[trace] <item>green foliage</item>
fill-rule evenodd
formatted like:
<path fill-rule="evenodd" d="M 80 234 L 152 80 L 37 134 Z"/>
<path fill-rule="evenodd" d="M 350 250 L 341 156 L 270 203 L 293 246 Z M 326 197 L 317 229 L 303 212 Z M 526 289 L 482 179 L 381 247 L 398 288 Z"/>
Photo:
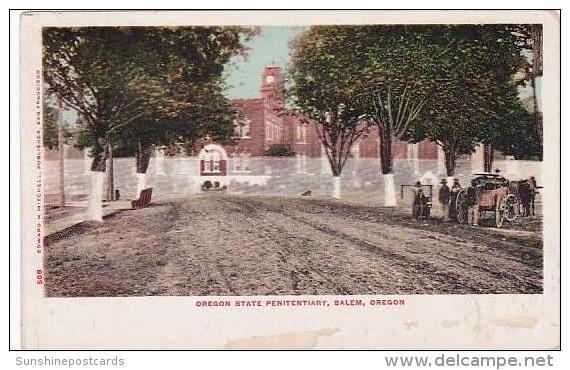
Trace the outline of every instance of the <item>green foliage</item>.
<path fill-rule="evenodd" d="M 426 139 L 436 142 L 444 148 L 448 173 L 452 175 L 458 155 L 471 153 L 478 142 L 491 143 L 510 152 L 533 154 L 540 139 L 533 135 L 526 141 L 512 135 L 514 129 L 530 133 L 537 122 L 526 124 L 517 94 L 517 87 L 534 76 L 531 66 L 525 54 L 532 50 L 536 54 L 539 41 L 535 25 L 404 25 L 324 26 L 312 27 L 303 35 L 293 42 L 293 64 L 290 70 L 291 84 L 288 92 L 295 106 L 304 114 L 319 123 L 321 139 L 332 154 L 340 147 L 345 149 L 357 135 L 351 134 L 371 123 L 378 126 L 380 137 L 383 174 L 392 171 L 391 146 L 393 136 L 413 143 Z M 343 135 L 350 138 L 341 141 Z"/>
<path fill-rule="evenodd" d="M 503 113 L 500 120 L 494 123 L 501 129 L 493 128 L 495 134 L 491 141 L 495 147 L 506 155 L 512 155 L 515 159 L 536 160 L 540 158 L 541 152 L 541 146 L 540 142 L 536 137 L 536 116 L 526 110 L 522 105 L 514 106 L 510 111 Z"/>
<path fill-rule="evenodd" d="M 357 78 L 361 83 L 362 94 L 366 97 L 366 117 L 379 128 L 382 173 L 392 173 L 392 141 L 394 137 L 401 139 L 405 136 L 412 125 L 420 118 L 430 95 L 438 83 L 436 74 L 440 60 L 447 50 L 442 50 L 434 42 L 440 29 L 436 26 L 413 26 L 374 25 L 353 28 L 354 38 L 354 63 L 360 66 Z"/>
<path fill-rule="evenodd" d="M 243 42 L 253 34 L 251 30 L 239 27 L 73 27 L 69 28 L 43 28 L 43 45 L 45 78 L 50 90 L 69 106 L 77 110 L 83 119 L 82 135 L 91 135 L 90 139 L 85 138 L 80 142 L 92 144 L 96 168 L 104 171 L 104 162 L 109 145 L 117 145 L 118 152 L 132 153 L 133 147 L 139 148 L 157 144 L 166 145 L 174 142 L 191 141 L 209 134 L 216 139 L 230 138 L 233 131 L 233 109 L 223 95 L 222 71 L 232 55 L 244 52 Z"/>
<path fill-rule="evenodd" d="M 352 144 L 368 131 L 367 123 L 363 121 L 364 107 L 364 100 L 359 92 L 359 81 L 353 77 L 358 74 L 358 64 L 352 63 L 352 35 L 348 27 L 337 26 L 314 26 L 292 42 L 292 58 L 289 70 L 290 82 L 287 92 L 292 99 L 292 105 L 306 117 L 316 122 L 317 133 L 323 145 L 334 176 L 340 175 L 348 157 Z"/>
<path fill-rule="evenodd" d="M 295 154 L 290 145 L 284 144 L 272 144 L 265 152 L 265 156 L 294 156 Z"/>
<path fill-rule="evenodd" d="M 456 159 L 459 155 L 472 153 L 476 144 L 480 142 L 493 143 L 495 137 L 506 137 L 500 133 L 511 129 L 504 125 L 509 123 L 508 114 L 520 106 L 517 96 L 517 74 L 528 67 L 528 62 L 517 45 L 517 38 L 506 25 L 494 25 L 478 26 L 468 25 L 466 26 L 443 26 L 435 41 L 444 53 L 438 60 L 439 67 L 436 71 L 437 86 L 430 95 L 429 102 L 421 120 L 409 130 L 403 137 L 411 141 L 418 141 L 426 138 L 442 146 L 446 155 L 446 164 L 448 175 L 453 175 Z M 510 140 L 517 140 L 516 136 Z"/>

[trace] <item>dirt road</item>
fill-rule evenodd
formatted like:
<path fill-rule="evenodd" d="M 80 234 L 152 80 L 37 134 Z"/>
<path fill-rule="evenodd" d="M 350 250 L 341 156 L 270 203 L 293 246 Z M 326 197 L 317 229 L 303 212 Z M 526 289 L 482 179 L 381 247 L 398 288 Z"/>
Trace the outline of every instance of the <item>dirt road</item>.
<path fill-rule="evenodd" d="M 511 231 L 502 231 L 491 228 L 475 228 L 433 220 L 421 222 L 411 220 L 406 210 L 371 207 L 328 200 L 264 197 L 243 197 L 218 194 L 208 194 L 199 197 L 159 204 L 143 210 L 126 211 L 106 220 L 104 224 L 87 224 L 64 238 L 50 242 L 46 247 L 46 289 L 48 296 L 219 295 L 351 294 L 441 294 L 540 293 L 542 289 L 542 244 L 540 230 L 520 231 L 521 224 L 514 225 Z M 541 225 L 537 216 L 530 224 Z"/>

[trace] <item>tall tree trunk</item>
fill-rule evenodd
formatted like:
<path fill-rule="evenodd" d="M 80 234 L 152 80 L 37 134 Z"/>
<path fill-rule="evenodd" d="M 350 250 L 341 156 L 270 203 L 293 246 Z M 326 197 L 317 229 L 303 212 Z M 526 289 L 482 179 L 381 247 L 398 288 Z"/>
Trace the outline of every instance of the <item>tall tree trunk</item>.
<path fill-rule="evenodd" d="M 103 188 L 104 176 L 106 168 L 106 161 L 108 157 L 108 145 L 105 139 L 101 138 L 97 140 L 97 144 L 93 149 L 93 161 L 91 167 L 91 182 L 88 206 L 88 214 L 87 216 L 88 220 L 103 221 L 102 203 L 103 193 Z"/>
<path fill-rule="evenodd" d="M 532 69 L 531 84 L 533 92 L 533 111 L 535 122 L 535 128 L 538 144 L 539 142 L 539 159 L 543 160 L 543 124 L 541 112 L 539 112 L 538 99 L 536 80 L 537 75 L 542 75 L 542 25 L 532 25 L 532 41 L 533 45 L 532 54 Z"/>
<path fill-rule="evenodd" d="M 540 111 L 539 113 L 538 102 L 537 90 L 536 83 L 536 77 L 534 72 L 531 79 L 531 85 L 533 93 L 533 112 L 535 127 L 535 131 L 536 139 L 539 144 L 539 148 L 538 152 L 539 156 L 539 160 L 543 160 L 543 134 L 542 119 Z"/>
<path fill-rule="evenodd" d="M 146 173 L 149 165 L 152 152 L 152 145 L 146 144 L 139 141 L 137 146 L 136 157 L 136 173 Z"/>
<path fill-rule="evenodd" d="M 149 165 L 152 152 L 152 145 L 146 144 L 139 141 L 137 146 L 136 157 L 136 165 L 137 187 L 137 198 L 140 197 L 140 193 L 146 188 L 146 173 Z"/>
<path fill-rule="evenodd" d="M 492 172 L 493 163 L 494 159 L 494 149 L 492 144 L 483 144 L 484 164 L 484 172 L 488 172 L 488 173 Z"/>
<path fill-rule="evenodd" d="M 340 174 L 338 175 L 334 175 L 333 178 L 333 185 L 332 198 L 337 199 L 341 199 L 341 178 Z"/>
<path fill-rule="evenodd" d="M 382 174 L 388 174 L 392 173 L 393 169 L 392 146 L 392 141 L 391 130 L 382 126 L 384 125 L 378 125 L 379 135 L 379 149 L 380 153 L 381 165 Z"/>
<path fill-rule="evenodd" d="M 342 167 L 341 152 L 336 148 L 332 148 L 334 149 L 330 149 L 330 156 L 329 161 L 331 166 L 331 170 L 333 177 L 333 187 L 331 197 L 335 199 L 341 199 L 341 181 Z"/>
<path fill-rule="evenodd" d="M 93 159 L 91 167 L 91 171 L 100 172 L 106 172 L 106 164 L 109 153 L 108 150 L 108 146 L 104 140 L 98 140 L 102 143 L 92 149 Z"/>
<path fill-rule="evenodd" d="M 114 193 L 114 161 L 112 147 L 113 146 L 109 146 L 108 165 L 108 175 L 107 192 L 106 197 L 108 201 L 112 201 L 115 200 Z"/>
<path fill-rule="evenodd" d="M 164 165 L 165 157 L 163 149 L 159 148 L 155 148 L 154 152 L 155 154 L 155 173 L 158 175 L 162 175 L 166 172 L 164 170 Z"/>
<path fill-rule="evenodd" d="M 437 145 L 437 158 L 438 170 L 438 174 L 441 174 L 446 173 L 445 158 L 445 154 L 442 146 L 438 144 Z"/>
<path fill-rule="evenodd" d="M 445 157 L 445 161 L 447 176 L 451 177 L 455 175 L 456 160 L 456 153 L 450 148 L 446 146 L 444 149 Z"/>
<path fill-rule="evenodd" d="M 65 205 L 65 166 L 64 162 L 65 162 L 64 130 L 62 112 L 62 105 L 60 101 L 59 105 L 58 118 L 58 137 L 59 171 L 59 180 L 60 202 L 60 208 L 63 208 Z"/>
<path fill-rule="evenodd" d="M 384 205 L 387 207 L 393 207 L 397 206 L 396 190 L 393 171 L 392 141 L 391 130 L 380 124 L 378 125 L 379 135 L 379 148 L 381 164 L 381 168 L 384 185 Z"/>

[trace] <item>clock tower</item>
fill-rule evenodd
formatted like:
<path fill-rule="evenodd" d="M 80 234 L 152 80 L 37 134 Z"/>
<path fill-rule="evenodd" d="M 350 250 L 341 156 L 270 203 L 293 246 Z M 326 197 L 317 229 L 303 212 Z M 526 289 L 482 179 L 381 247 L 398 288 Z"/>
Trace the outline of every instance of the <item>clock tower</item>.
<path fill-rule="evenodd" d="M 262 75 L 261 94 L 262 97 L 267 104 L 274 105 L 278 105 L 283 104 L 283 84 L 281 76 L 281 68 L 277 66 L 269 66 L 264 68 Z"/>

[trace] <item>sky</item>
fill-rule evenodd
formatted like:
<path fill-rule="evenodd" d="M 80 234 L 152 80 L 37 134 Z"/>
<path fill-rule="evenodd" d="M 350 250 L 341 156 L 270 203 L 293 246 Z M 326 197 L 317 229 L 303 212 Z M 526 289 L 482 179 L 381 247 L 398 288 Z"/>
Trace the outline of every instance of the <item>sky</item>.
<path fill-rule="evenodd" d="M 302 27 L 288 27 L 262 26 L 259 34 L 249 41 L 247 45 L 250 49 L 245 59 L 242 57 L 234 57 L 231 63 L 227 70 L 228 75 L 226 81 L 229 86 L 227 90 L 227 95 L 229 99 L 244 98 L 255 98 L 260 96 L 259 90 L 261 83 L 261 72 L 265 66 L 276 65 L 285 68 L 289 59 L 289 41 L 304 30 Z"/>

